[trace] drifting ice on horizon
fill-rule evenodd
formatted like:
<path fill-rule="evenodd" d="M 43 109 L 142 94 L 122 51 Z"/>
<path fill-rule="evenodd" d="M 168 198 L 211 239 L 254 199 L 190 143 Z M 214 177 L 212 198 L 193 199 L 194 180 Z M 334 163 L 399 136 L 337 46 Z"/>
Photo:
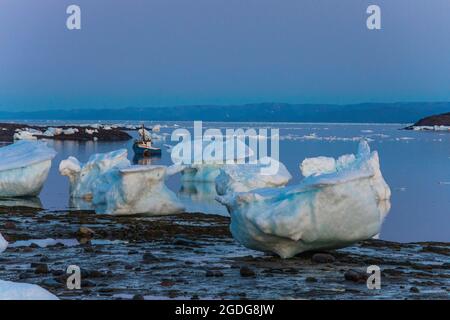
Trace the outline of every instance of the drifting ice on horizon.
<path fill-rule="evenodd" d="M 390 208 L 390 190 L 380 172 L 378 152 L 371 152 L 367 142 L 362 141 L 359 146 L 357 155 L 345 155 L 336 160 L 325 157 L 306 159 L 301 166 L 305 179 L 298 185 L 276 189 L 261 189 L 243 193 L 231 193 L 216 199 L 226 206 L 231 216 L 230 228 L 234 238 L 247 247 L 262 251 L 273 252 L 286 259 L 302 252 L 310 250 L 339 248 L 377 235 L 380 231 L 381 225 Z"/>
<path fill-rule="evenodd" d="M 51 166 L 51 160 L 56 156 L 56 151 L 46 145 L 46 143 L 38 141 L 27 141 L 19 141 L 13 144 L 0 148 L 0 197 L 16 197 L 37 196 L 40 192 L 47 177 Z"/>
<path fill-rule="evenodd" d="M 164 166 L 141 166 L 137 165 L 133 166 L 127 158 L 127 150 L 122 149 L 108 153 L 92 155 L 87 163 L 83 165 L 74 157 L 61 161 L 59 168 L 61 174 L 69 177 L 70 183 L 70 194 L 73 199 L 83 199 L 91 202 L 96 212 L 112 214 L 137 214 L 141 213 L 162 214 L 171 214 L 183 212 L 184 208 L 174 193 L 166 187 L 164 183 L 168 168 Z"/>

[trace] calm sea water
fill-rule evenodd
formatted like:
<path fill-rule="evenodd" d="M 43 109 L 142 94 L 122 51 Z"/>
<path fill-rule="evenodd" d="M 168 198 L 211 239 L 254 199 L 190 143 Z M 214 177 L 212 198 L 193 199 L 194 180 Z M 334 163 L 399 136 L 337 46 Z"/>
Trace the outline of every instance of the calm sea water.
<path fill-rule="evenodd" d="M 438 132 L 419 132 L 400 130 L 405 125 L 379 124 L 303 124 L 284 123 L 272 125 L 280 130 L 280 158 L 294 177 L 290 184 L 298 183 L 302 178 L 299 169 L 299 164 L 305 157 L 326 156 L 336 157 L 342 154 L 356 152 L 359 139 L 363 137 L 369 140 L 372 150 L 378 150 L 383 174 L 392 191 L 392 208 L 383 226 L 381 234 L 382 239 L 405 242 L 418 241 L 450 241 L 450 133 Z M 164 151 L 161 158 L 146 159 L 133 159 L 132 140 L 125 142 L 116 142 L 112 143 L 94 142 L 48 141 L 59 152 L 55 159 L 49 176 L 40 197 L 43 207 L 50 210 L 69 208 L 69 186 L 67 178 L 59 175 L 58 168 L 59 162 L 69 156 L 74 156 L 84 163 L 91 154 L 125 148 L 129 150 L 129 158 L 136 163 L 145 164 L 171 164 L 170 155 Z M 173 176 L 166 183 L 184 201 L 189 211 L 227 215 L 225 208 L 214 200 L 215 193 L 213 184 L 180 185 L 179 176 Z M 268 123 L 203 123 L 203 128 L 217 128 L 225 130 L 227 128 L 271 128 Z M 162 125 L 160 135 L 166 136 L 166 140 L 158 144 L 172 144 L 169 134 L 177 127 L 187 128 L 192 131 L 193 123 L 157 122 Z M 137 132 L 130 132 L 135 136 Z"/>

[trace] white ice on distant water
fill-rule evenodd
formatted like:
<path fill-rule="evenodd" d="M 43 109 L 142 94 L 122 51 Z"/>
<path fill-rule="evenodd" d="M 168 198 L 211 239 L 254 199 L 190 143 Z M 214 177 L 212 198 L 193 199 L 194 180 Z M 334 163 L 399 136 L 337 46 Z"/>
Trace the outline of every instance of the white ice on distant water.
<path fill-rule="evenodd" d="M 97 213 L 120 214 L 135 214 L 142 213 L 159 215 L 160 214 L 172 214 L 182 212 L 184 208 L 174 193 L 165 186 L 165 181 L 167 166 L 132 166 L 127 157 L 127 149 L 122 149 L 108 153 L 92 155 L 87 163 L 83 165 L 74 157 L 61 161 L 59 169 L 61 174 L 69 177 L 70 183 L 70 193 L 72 198 L 80 198 L 90 201 Z"/>
<path fill-rule="evenodd" d="M 371 238 L 379 233 L 383 220 L 390 208 L 390 190 L 380 172 L 378 152 L 371 152 L 367 142 L 361 141 L 356 156 L 345 156 L 333 172 L 321 173 L 323 168 L 319 165 L 321 161 L 316 161 L 316 174 L 309 175 L 298 185 L 275 189 L 261 189 L 245 193 L 231 193 L 216 199 L 226 205 L 231 217 L 230 229 L 234 238 L 249 248 L 262 251 L 273 252 L 284 258 L 289 258 L 303 251 L 344 247 L 360 240 Z"/>
<path fill-rule="evenodd" d="M 438 125 L 434 125 L 436 126 L 412 126 L 413 130 L 418 131 L 450 131 L 450 126 Z"/>
<path fill-rule="evenodd" d="M 278 187 L 286 185 L 292 177 L 288 170 L 281 162 L 269 157 L 266 157 L 259 160 L 257 164 L 233 164 L 222 166 L 220 173 L 215 181 L 216 190 L 219 195 L 223 195 L 230 192 L 246 192 L 251 190 L 263 188 Z M 273 174 L 264 174 L 263 168 L 267 168 L 271 165 L 279 169 Z"/>
<path fill-rule="evenodd" d="M 20 283 L 0 280 L 0 300 L 58 300 L 57 296 L 42 288 L 37 285 L 24 283 Z"/>
<path fill-rule="evenodd" d="M 39 141 L 29 141 L 23 140 L 7 146 L 0 148 L 0 197 L 37 196 L 41 190 L 44 183 L 47 178 L 51 165 L 51 160 L 56 156 L 56 151 L 46 145 L 46 143 Z"/>

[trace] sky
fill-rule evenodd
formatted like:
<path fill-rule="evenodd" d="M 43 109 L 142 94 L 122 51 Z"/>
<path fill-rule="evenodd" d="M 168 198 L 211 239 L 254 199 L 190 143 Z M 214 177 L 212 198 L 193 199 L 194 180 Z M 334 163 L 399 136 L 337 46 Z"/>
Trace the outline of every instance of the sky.
<path fill-rule="evenodd" d="M 366 102 L 431 101 L 450 101 L 450 1 L 442 0 L 160 0 L 0 0 L 0 110 L 22 110 L 141 107 L 202 104 L 239 104 L 265 102 L 310 103 L 331 103 L 342 104 Z M 66 25 L 66 9 L 72 3 L 81 7 L 81 30 L 67 30 Z M 366 26 L 368 4 L 380 5 L 382 30 L 368 30 Z"/>

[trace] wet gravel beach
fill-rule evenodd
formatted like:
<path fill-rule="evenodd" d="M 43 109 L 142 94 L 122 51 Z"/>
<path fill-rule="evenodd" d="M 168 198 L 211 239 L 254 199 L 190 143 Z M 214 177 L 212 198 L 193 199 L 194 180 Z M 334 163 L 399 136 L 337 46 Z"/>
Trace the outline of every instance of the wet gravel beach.
<path fill-rule="evenodd" d="M 247 249 L 235 241 L 228 232 L 229 218 L 221 216 L 185 213 L 176 215 L 155 217 L 141 216 L 114 216 L 98 215 L 89 211 L 47 211 L 35 208 L 21 207 L 0 207 L 0 231 L 11 244 L 0 256 L 0 279 L 38 284 L 63 299 L 283 299 L 450 299 L 450 244 L 433 242 L 404 244 L 377 240 L 363 241 L 351 247 L 333 251 L 302 254 L 291 259 L 283 260 L 278 257 Z M 366 285 L 366 268 L 371 265 L 378 265 L 381 269 L 381 290 L 369 290 Z M 66 270 L 69 265 L 78 265 L 81 269 L 81 290 L 69 290 L 66 286 L 67 275 Z"/>

